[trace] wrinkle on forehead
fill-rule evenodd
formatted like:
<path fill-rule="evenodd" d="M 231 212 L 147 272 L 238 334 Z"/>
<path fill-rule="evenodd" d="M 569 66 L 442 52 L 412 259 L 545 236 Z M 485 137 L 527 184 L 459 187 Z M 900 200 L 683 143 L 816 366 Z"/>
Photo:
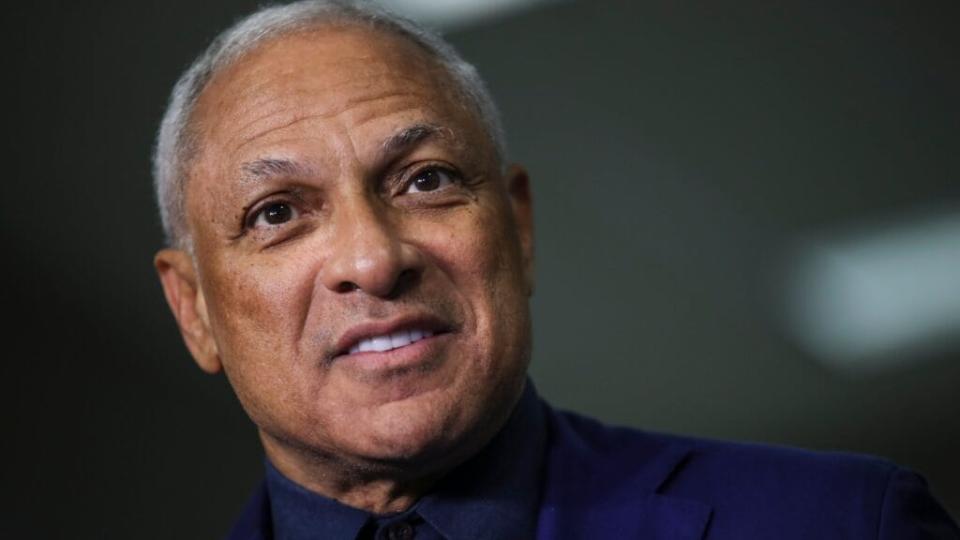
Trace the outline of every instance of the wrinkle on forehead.
<path fill-rule="evenodd" d="M 306 121 L 335 118 L 344 114 L 352 112 L 354 108 L 365 104 L 392 99 L 403 99 L 409 97 L 411 103 L 416 102 L 414 98 L 417 94 L 413 92 L 399 93 L 385 92 L 378 95 L 367 96 L 346 101 L 339 107 L 315 113 L 308 113 L 300 107 L 271 111 L 250 121 L 237 129 L 237 134 L 226 141 L 226 146 L 238 151 L 242 149 L 247 145 L 272 132 L 289 128 Z M 365 122 L 366 118 L 360 117 L 356 124 L 361 125 Z M 244 133 L 255 127 L 259 129 L 251 133 Z"/>
<path fill-rule="evenodd" d="M 367 75 L 358 75 L 355 69 L 343 69 L 351 75 L 346 80 L 331 80 L 323 75 L 310 77 L 308 73 L 290 75 L 286 73 L 264 72 L 263 77 L 268 79 L 257 84 L 255 88 L 236 81 L 241 86 L 234 102 L 239 106 L 233 107 L 243 113 L 254 112 L 253 117 L 236 127 L 241 138 L 241 144 L 262 134 L 263 130 L 246 135 L 251 130 L 275 117 L 288 118 L 287 123 L 275 126 L 279 128 L 309 117 L 331 118 L 341 114 L 346 111 L 368 103 L 389 98 L 410 98 L 411 103 L 416 100 L 422 81 L 395 70 L 383 69 Z M 381 81 L 391 81 L 393 86 L 377 93 L 371 93 L 374 84 Z M 320 94 L 331 97 L 339 91 L 340 99 L 320 102 L 315 97 Z M 282 92 L 273 91 L 283 85 Z"/>

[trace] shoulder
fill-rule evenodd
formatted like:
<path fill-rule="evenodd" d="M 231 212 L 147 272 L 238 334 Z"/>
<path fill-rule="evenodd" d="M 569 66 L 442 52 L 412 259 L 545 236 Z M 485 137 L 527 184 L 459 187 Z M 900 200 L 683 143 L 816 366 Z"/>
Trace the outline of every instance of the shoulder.
<path fill-rule="evenodd" d="M 696 503 L 709 510 L 710 537 L 783 537 L 898 538 L 960 538 L 960 533 L 947 514 L 931 495 L 922 477 L 887 460 L 871 456 L 839 452 L 822 452 L 772 445 L 729 442 L 648 432 L 631 428 L 613 427 L 574 413 L 556 411 L 547 407 L 551 435 L 548 456 L 551 489 L 556 496 L 569 484 L 560 477 L 573 481 L 581 493 L 587 489 L 594 500 L 654 497 Z M 588 497 L 580 497 L 580 504 L 590 504 Z M 789 524 L 791 532 L 786 536 L 782 529 Z"/>
<path fill-rule="evenodd" d="M 575 413 L 550 410 L 551 451 L 565 454 L 567 458 L 581 461 L 584 466 L 605 467 L 613 462 L 620 471 L 642 469 L 654 465 L 661 468 L 662 477 L 656 488 L 728 495 L 731 490 L 746 490 L 756 487 L 771 486 L 783 491 L 791 487 L 814 489 L 821 482 L 825 488 L 838 488 L 837 483 L 850 482 L 862 487 L 883 487 L 891 475 L 900 468 L 892 462 L 878 457 L 850 453 L 814 451 L 785 446 L 724 441 L 652 432 L 632 428 L 612 426 Z"/>

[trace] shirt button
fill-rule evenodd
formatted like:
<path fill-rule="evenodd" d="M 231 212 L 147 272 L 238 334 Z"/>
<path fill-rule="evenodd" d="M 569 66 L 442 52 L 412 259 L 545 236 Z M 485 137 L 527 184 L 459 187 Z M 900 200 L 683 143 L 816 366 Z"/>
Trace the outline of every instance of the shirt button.
<path fill-rule="evenodd" d="M 406 522 L 399 522 L 390 525 L 387 530 L 387 540 L 413 540 L 415 532 L 413 527 Z"/>

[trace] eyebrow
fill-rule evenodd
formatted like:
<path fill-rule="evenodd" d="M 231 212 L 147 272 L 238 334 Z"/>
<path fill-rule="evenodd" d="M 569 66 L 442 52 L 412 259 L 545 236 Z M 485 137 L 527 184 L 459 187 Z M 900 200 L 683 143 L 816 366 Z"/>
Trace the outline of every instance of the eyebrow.
<path fill-rule="evenodd" d="M 421 123 L 400 129 L 382 143 L 378 163 L 384 163 L 389 162 L 417 145 L 422 143 L 427 140 L 437 138 L 445 138 L 452 134 L 449 129 L 432 124 Z"/>
<path fill-rule="evenodd" d="M 261 158 L 242 164 L 240 168 L 242 181 L 246 182 L 257 183 L 279 177 L 309 177 L 315 174 L 312 168 L 298 161 L 284 158 Z"/>

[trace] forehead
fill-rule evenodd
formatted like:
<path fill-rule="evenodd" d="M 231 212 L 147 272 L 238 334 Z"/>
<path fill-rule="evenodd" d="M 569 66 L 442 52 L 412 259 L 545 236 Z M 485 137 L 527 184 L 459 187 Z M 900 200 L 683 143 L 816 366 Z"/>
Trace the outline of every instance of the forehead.
<path fill-rule="evenodd" d="M 449 74 L 419 46 L 409 40 L 380 31 L 350 26 L 324 27 L 275 38 L 261 45 L 215 76 L 200 96 L 194 114 L 195 131 L 202 149 L 237 154 L 249 143 L 262 139 L 275 131 L 294 131 L 287 128 L 305 120 L 332 119 L 355 125 L 399 111 L 423 112 L 459 125 L 450 127 L 475 128 L 477 123 L 456 98 L 455 86 Z"/>

